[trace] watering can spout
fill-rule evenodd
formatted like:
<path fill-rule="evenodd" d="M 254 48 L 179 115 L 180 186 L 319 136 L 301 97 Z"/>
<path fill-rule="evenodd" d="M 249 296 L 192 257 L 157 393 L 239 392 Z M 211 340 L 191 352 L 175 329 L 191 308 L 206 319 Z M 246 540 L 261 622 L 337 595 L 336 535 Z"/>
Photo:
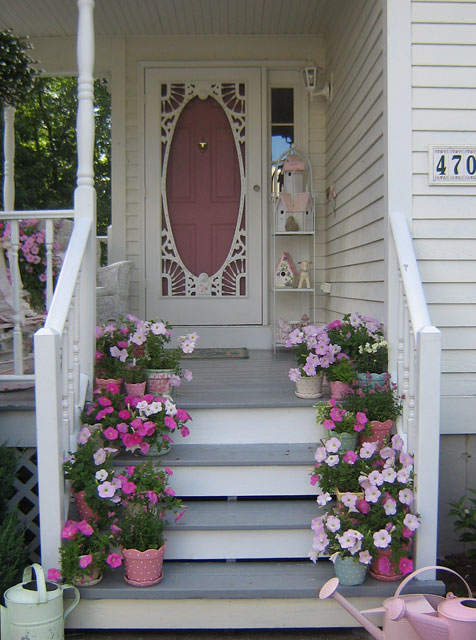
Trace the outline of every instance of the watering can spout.
<path fill-rule="evenodd" d="M 384 640 L 384 634 L 382 630 L 370 621 L 357 609 L 347 600 L 343 596 L 336 591 L 339 584 L 338 578 L 333 578 L 326 582 L 319 592 L 319 599 L 323 600 L 332 597 L 346 610 L 377 640 Z"/>

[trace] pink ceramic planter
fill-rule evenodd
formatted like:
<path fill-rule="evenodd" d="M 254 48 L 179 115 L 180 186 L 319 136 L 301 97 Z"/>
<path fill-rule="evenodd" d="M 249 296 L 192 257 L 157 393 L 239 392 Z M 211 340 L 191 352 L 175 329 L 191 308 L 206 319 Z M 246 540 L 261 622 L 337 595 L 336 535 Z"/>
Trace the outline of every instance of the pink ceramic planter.
<path fill-rule="evenodd" d="M 340 400 L 351 391 L 351 387 L 347 384 L 340 381 L 331 381 L 329 384 L 331 395 L 332 398 L 336 400 Z"/>
<path fill-rule="evenodd" d="M 81 520 L 92 521 L 96 522 L 99 521 L 100 517 L 96 512 L 91 509 L 85 500 L 85 490 L 77 492 L 72 491 L 72 493 L 79 516 Z"/>
<path fill-rule="evenodd" d="M 125 383 L 126 395 L 134 397 L 141 397 L 145 395 L 146 381 L 142 382 L 136 383 Z"/>
<path fill-rule="evenodd" d="M 393 428 L 394 424 L 393 420 L 388 420 L 384 422 L 376 421 L 370 421 L 370 425 L 371 431 L 370 435 L 364 436 L 360 436 L 359 439 L 360 443 L 367 442 L 374 442 L 379 449 L 384 447 L 386 445 L 386 441 L 389 437 Z"/>
<path fill-rule="evenodd" d="M 161 581 L 163 577 L 163 573 L 162 569 L 165 550 L 165 543 L 158 549 L 150 549 L 143 552 L 133 549 L 123 549 L 123 553 L 125 568 L 124 580 L 133 586 L 142 587 L 151 586 Z"/>

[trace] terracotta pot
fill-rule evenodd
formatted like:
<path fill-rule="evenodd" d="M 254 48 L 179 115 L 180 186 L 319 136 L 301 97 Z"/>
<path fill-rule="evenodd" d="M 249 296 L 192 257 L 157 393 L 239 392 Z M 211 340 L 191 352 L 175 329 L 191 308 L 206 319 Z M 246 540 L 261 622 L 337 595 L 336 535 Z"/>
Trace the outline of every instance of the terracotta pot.
<path fill-rule="evenodd" d="M 392 420 L 388 420 L 384 422 L 376 421 L 370 421 L 370 425 L 371 433 L 365 436 L 359 435 L 359 441 L 361 445 L 364 442 L 371 442 L 376 443 L 378 448 L 380 449 L 386 446 L 387 441 L 389 438 L 394 425 L 394 423 Z"/>
<path fill-rule="evenodd" d="M 91 521 L 98 522 L 100 518 L 99 514 L 92 509 L 87 503 L 85 499 L 85 492 L 86 491 L 82 490 L 78 492 L 71 491 L 72 493 L 79 516 L 81 520 Z"/>
<path fill-rule="evenodd" d="M 96 377 L 95 380 L 96 388 L 99 389 L 104 389 L 106 390 L 108 385 L 110 384 L 114 384 L 118 386 L 120 391 L 121 390 L 123 382 L 123 378 L 112 379 L 112 378 L 107 379 L 101 378 Z"/>
<path fill-rule="evenodd" d="M 403 579 L 403 574 L 395 563 L 391 559 L 391 550 L 387 549 L 379 549 L 377 557 L 374 557 L 370 565 L 369 572 L 371 576 L 381 581 L 389 582 Z"/>
<path fill-rule="evenodd" d="M 123 549 L 123 554 L 125 567 L 124 580 L 133 586 L 144 587 L 151 586 L 161 581 L 163 577 L 163 562 L 165 550 L 165 543 L 158 549 L 150 549 L 143 552 L 133 549 Z"/>
<path fill-rule="evenodd" d="M 125 383 L 126 395 L 134 397 L 141 397 L 145 395 L 146 381 L 142 382 L 136 383 Z"/>
<path fill-rule="evenodd" d="M 315 376 L 309 377 L 302 377 L 296 381 L 296 386 L 295 395 L 300 398 L 307 399 L 320 398 L 322 395 L 322 373 L 320 373 Z"/>
<path fill-rule="evenodd" d="M 351 386 L 345 383 L 335 380 L 337 381 L 330 381 L 329 385 L 330 389 L 331 396 L 333 399 L 340 400 L 351 391 Z"/>
<path fill-rule="evenodd" d="M 146 369 L 147 379 L 147 392 L 158 395 L 168 394 L 166 395 L 171 395 L 173 391 L 173 387 L 170 381 L 172 376 L 175 375 L 174 370 L 154 369 Z"/>

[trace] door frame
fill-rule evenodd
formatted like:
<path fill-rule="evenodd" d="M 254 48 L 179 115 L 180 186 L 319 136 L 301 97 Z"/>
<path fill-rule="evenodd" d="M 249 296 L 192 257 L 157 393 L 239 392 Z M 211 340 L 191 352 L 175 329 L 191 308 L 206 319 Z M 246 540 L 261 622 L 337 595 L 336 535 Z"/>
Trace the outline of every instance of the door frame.
<path fill-rule="evenodd" d="M 139 232 L 138 241 L 141 247 L 146 247 L 146 209 L 147 205 L 146 192 L 146 149 L 144 144 L 146 132 L 145 110 L 146 106 L 146 70 L 151 69 L 163 69 L 169 72 L 173 69 L 182 70 L 188 70 L 192 68 L 199 70 L 226 70 L 251 69 L 259 72 L 259 77 L 261 85 L 261 111 L 259 115 L 261 128 L 261 220 L 260 229 L 261 233 L 260 254 L 258 260 L 261 271 L 261 323 L 249 325 L 236 325 L 241 326 L 264 327 L 268 325 L 269 319 L 269 309 L 268 254 L 268 190 L 266 180 L 268 164 L 267 95 L 267 89 L 266 66 L 261 63 L 208 61 L 200 63 L 169 62 L 167 63 L 141 62 L 139 78 L 139 139 L 142 145 L 139 157 L 140 186 L 139 199 Z M 143 250 L 139 267 L 140 281 L 139 300 L 141 316 L 145 317 L 146 307 L 146 291 L 148 284 L 146 280 L 146 252 Z M 235 325 L 217 325 L 231 327 Z"/>

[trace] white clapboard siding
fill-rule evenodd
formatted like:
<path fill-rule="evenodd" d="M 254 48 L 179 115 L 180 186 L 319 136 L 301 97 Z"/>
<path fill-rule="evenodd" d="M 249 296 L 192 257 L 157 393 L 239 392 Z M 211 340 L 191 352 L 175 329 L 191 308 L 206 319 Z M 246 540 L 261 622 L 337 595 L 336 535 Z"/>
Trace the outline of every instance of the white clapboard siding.
<path fill-rule="evenodd" d="M 361 309 L 377 317 L 382 317 L 385 293 L 382 287 L 385 227 L 382 222 L 384 185 L 383 178 L 383 55 L 381 2 L 352 2 L 346 15 L 338 15 L 329 35 L 328 65 L 333 71 L 335 87 L 333 100 L 328 109 L 327 138 L 327 157 L 328 185 L 333 184 L 337 192 L 336 207 L 326 206 L 326 280 L 333 285 L 330 294 L 325 301 L 328 314 L 345 313 Z M 352 286 L 360 277 L 365 286 Z"/>

